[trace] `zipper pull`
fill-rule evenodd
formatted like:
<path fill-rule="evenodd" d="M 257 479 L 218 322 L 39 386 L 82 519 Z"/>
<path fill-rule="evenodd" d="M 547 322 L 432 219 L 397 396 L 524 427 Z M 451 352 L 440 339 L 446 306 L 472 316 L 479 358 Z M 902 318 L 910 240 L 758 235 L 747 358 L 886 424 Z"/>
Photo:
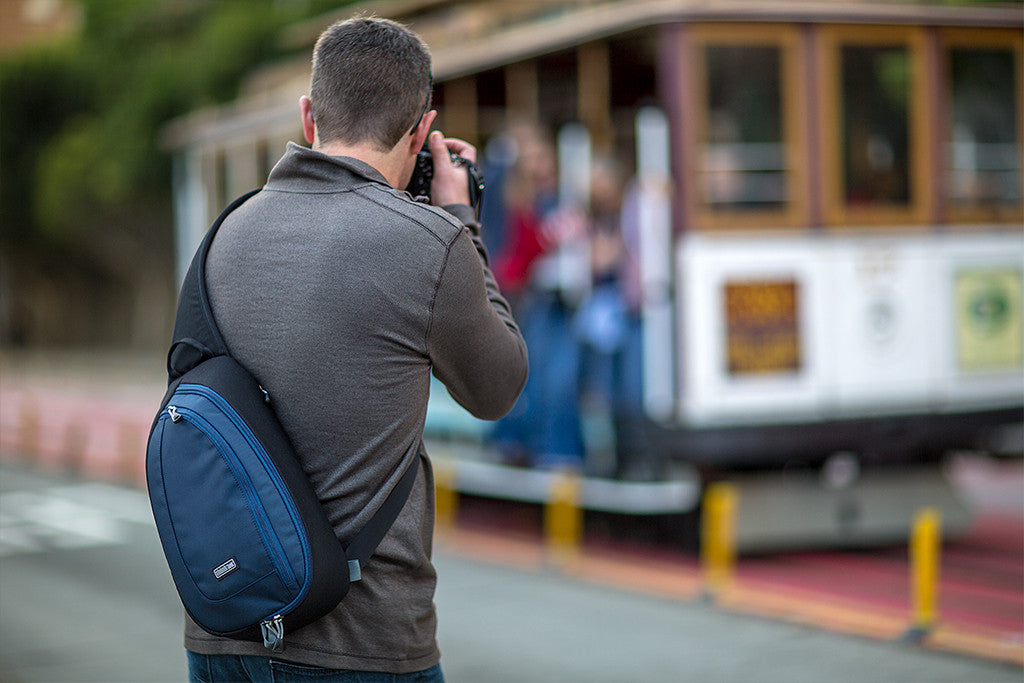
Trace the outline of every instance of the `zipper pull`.
<path fill-rule="evenodd" d="M 170 405 L 172 406 L 168 406 L 167 410 L 172 422 L 176 423 L 180 421 L 183 417 L 178 411 L 176 406 Z"/>
<path fill-rule="evenodd" d="M 264 646 L 274 652 L 280 652 L 284 651 L 284 630 L 283 619 L 281 615 L 277 615 L 267 620 L 262 621 L 260 625 Z"/>

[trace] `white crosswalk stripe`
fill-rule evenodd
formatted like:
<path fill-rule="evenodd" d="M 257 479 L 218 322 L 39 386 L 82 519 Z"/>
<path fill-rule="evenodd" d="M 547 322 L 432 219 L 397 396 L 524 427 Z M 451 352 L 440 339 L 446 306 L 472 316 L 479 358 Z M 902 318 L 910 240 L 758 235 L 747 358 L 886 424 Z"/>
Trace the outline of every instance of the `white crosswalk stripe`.
<path fill-rule="evenodd" d="M 12 491 L 0 494 L 0 557 L 52 550 L 115 545 L 126 542 L 133 526 L 154 525 L 147 496 L 141 492 L 98 483 L 84 483 L 37 490 Z"/>

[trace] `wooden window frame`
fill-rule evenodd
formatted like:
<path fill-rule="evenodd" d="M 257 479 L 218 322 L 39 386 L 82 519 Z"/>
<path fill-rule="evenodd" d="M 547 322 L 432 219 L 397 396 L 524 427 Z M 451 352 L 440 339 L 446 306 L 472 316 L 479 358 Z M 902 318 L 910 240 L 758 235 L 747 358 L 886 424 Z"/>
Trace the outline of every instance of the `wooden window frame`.
<path fill-rule="evenodd" d="M 692 189 L 684 195 L 697 230 L 724 230 L 806 228 L 808 224 L 807 168 L 804 162 L 808 153 L 804 108 L 805 88 L 801 66 L 805 57 L 799 27 L 791 24 L 747 24 L 713 25 L 693 24 L 689 28 L 690 61 L 693 87 L 687 98 L 690 102 L 687 113 L 692 123 L 690 143 L 695 163 L 685 165 L 686 187 Z M 774 47 L 780 49 L 780 98 L 787 198 L 785 209 L 712 210 L 702 200 L 698 191 L 701 170 L 698 166 L 698 153 L 708 136 L 707 68 L 704 51 L 711 46 L 738 47 Z"/>
<path fill-rule="evenodd" d="M 941 130 L 937 140 L 940 145 L 938 170 L 941 174 L 940 186 L 944 197 L 945 219 L 951 223 L 980 225 L 995 223 L 1024 223 L 1024 200 L 1014 208 L 1006 208 L 999 210 L 971 209 L 958 209 L 949 201 L 947 179 L 948 165 L 948 145 L 952 123 L 952 101 L 951 50 L 965 48 L 988 49 L 1008 48 L 1013 51 L 1016 70 L 1017 131 L 1018 153 L 1022 176 L 1024 180 L 1024 32 L 1017 29 L 974 28 L 941 28 L 939 32 L 943 113 L 939 123 Z"/>
<path fill-rule="evenodd" d="M 819 108 L 819 127 L 822 137 L 822 182 L 824 222 L 829 228 L 844 229 L 863 227 L 904 227 L 908 225 L 925 225 L 930 222 L 934 195 L 931 179 L 933 168 L 932 118 L 928 111 L 929 76 L 926 29 L 918 26 L 831 25 L 822 27 L 819 34 L 821 62 L 817 87 L 822 99 Z M 906 207 L 892 206 L 852 207 L 845 203 L 842 136 L 844 117 L 841 94 L 841 49 L 845 46 L 880 46 L 894 45 L 906 48 L 910 61 L 910 86 L 908 96 L 908 165 L 910 201 Z"/>

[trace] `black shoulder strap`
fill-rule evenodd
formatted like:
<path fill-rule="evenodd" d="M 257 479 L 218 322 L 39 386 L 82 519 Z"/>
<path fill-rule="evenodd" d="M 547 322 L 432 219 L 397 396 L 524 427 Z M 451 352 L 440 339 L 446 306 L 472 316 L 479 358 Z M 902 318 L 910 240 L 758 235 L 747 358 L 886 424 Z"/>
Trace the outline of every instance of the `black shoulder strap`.
<path fill-rule="evenodd" d="M 169 384 L 173 381 L 208 358 L 228 354 L 226 345 L 214 320 L 206 289 L 205 276 L 205 263 L 213 238 L 223 222 L 230 213 L 260 190 L 255 189 L 239 197 L 224 210 L 212 225 L 195 253 L 181 288 L 170 349 L 168 353 L 167 365 Z"/>
<path fill-rule="evenodd" d="M 349 562 L 350 580 L 355 581 L 360 579 L 361 567 L 367 563 L 405 505 L 416 478 L 421 454 L 419 450 L 412 462 L 376 513 L 367 523 L 351 540 L 345 550 Z"/>

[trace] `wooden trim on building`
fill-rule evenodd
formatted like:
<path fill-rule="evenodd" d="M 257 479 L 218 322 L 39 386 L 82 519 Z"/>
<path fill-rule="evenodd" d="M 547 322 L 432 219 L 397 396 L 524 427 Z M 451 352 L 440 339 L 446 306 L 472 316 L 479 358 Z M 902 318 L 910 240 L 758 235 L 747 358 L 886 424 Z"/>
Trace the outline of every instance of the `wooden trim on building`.
<path fill-rule="evenodd" d="M 804 222 L 807 227 L 822 227 L 824 220 L 822 165 L 823 131 L 818 111 L 821 106 L 821 94 L 815 86 L 819 81 L 821 68 L 820 59 L 820 48 L 815 29 L 809 25 L 800 26 L 801 53 L 803 58 L 802 70 L 798 77 L 802 80 L 804 96 L 799 115 L 805 122 L 806 147 L 804 160 L 807 165 L 802 180 L 802 186 L 796 186 L 798 192 L 802 192 L 806 198 Z"/>
<path fill-rule="evenodd" d="M 606 152 L 611 150 L 614 143 L 614 130 L 611 113 L 611 102 L 610 89 L 612 77 L 608 44 L 604 40 L 582 44 L 577 51 L 578 66 L 577 73 L 577 110 L 579 120 L 590 132 L 593 149 L 598 152 Z"/>
<path fill-rule="evenodd" d="M 761 0 L 757 2 L 730 0 L 627 0 L 568 8 L 563 12 L 458 41 L 449 46 L 434 46 L 434 78 L 441 81 L 523 60 L 636 29 L 686 22 L 758 23 L 879 24 L 918 26 L 1021 26 L 1024 22 L 1018 7 L 998 7 L 944 6 L 937 3 L 852 0 L 845 2 L 822 0 Z"/>
<path fill-rule="evenodd" d="M 520 119 L 528 121 L 537 121 L 539 117 L 539 84 L 536 60 L 528 60 L 511 64 L 504 67 L 506 108 L 511 119 Z"/>
<path fill-rule="evenodd" d="M 928 222 L 931 204 L 932 185 L 929 178 L 931 167 L 931 117 L 928 113 L 925 28 L 909 26 L 846 25 L 829 25 L 820 28 L 821 66 L 817 88 L 822 101 L 819 120 L 824 136 L 822 172 L 825 222 L 829 227 L 923 225 Z M 906 206 L 850 206 L 845 202 L 842 139 L 843 106 L 841 50 L 844 45 L 869 46 L 898 46 L 907 50 L 910 66 L 910 79 L 908 97 L 908 202 Z"/>
<path fill-rule="evenodd" d="M 948 160 L 948 145 L 951 135 L 951 122 L 948 116 L 952 111 L 952 84 L 950 74 L 951 49 L 960 48 L 1005 48 L 1014 52 L 1015 79 L 1018 167 L 1024 180 L 1024 31 L 1018 29 L 964 28 L 942 28 L 937 30 L 936 66 L 941 86 L 942 107 L 937 111 L 947 113 L 946 117 L 939 115 L 936 151 L 936 162 L 944 197 L 949 196 L 946 179 Z M 984 225 L 993 222 L 1024 222 L 1024 198 L 1015 208 L 966 210 L 957 208 L 947 201 L 944 207 L 943 219 L 958 224 Z"/>
<path fill-rule="evenodd" d="M 681 158 L 684 142 L 680 122 L 684 119 L 683 104 L 684 100 L 682 76 L 683 64 L 682 56 L 684 50 L 682 45 L 684 26 L 676 24 L 669 24 L 659 27 L 657 34 L 657 72 L 656 89 L 659 102 L 664 109 L 669 131 L 669 173 L 672 225 L 677 232 L 690 225 L 685 214 L 684 187 L 685 170 Z"/>
<path fill-rule="evenodd" d="M 463 139 L 476 145 L 479 130 L 478 121 L 476 76 L 472 75 L 445 82 L 440 86 L 444 89 L 444 106 L 441 115 L 441 128 L 446 135 Z"/>
<path fill-rule="evenodd" d="M 663 31 L 662 68 L 666 72 L 662 80 L 668 110 L 669 124 L 672 133 L 674 182 L 673 186 L 674 208 L 673 214 L 676 232 L 695 229 L 695 213 L 696 203 L 694 195 L 697 142 L 698 138 L 695 123 L 697 104 L 691 95 L 694 91 L 695 77 L 691 56 L 693 50 L 691 28 L 688 24 L 680 23 L 665 27 Z"/>
<path fill-rule="evenodd" d="M 802 161 L 808 157 L 807 130 L 803 123 L 804 103 L 807 96 L 800 65 L 805 61 L 800 33 L 796 26 L 781 24 L 764 25 L 752 24 L 692 24 L 688 63 L 692 64 L 693 81 L 688 99 L 694 102 L 689 112 L 695 131 L 692 141 L 694 149 L 689 195 L 696 226 L 703 229 L 764 229 L 805 227 L 808 219 L 807 197 L 805 193 L 807 170 Z M 706 89 L 707 73 L 703 49 L 712 46 L 774 47 L 780 50 L 780 109 L 787 203 L 786 208 L 744 211 L 728 210 L 712 210 L 702 203 L 699 194 L 699 152 L 708 136 L 709 127 Z"/>

